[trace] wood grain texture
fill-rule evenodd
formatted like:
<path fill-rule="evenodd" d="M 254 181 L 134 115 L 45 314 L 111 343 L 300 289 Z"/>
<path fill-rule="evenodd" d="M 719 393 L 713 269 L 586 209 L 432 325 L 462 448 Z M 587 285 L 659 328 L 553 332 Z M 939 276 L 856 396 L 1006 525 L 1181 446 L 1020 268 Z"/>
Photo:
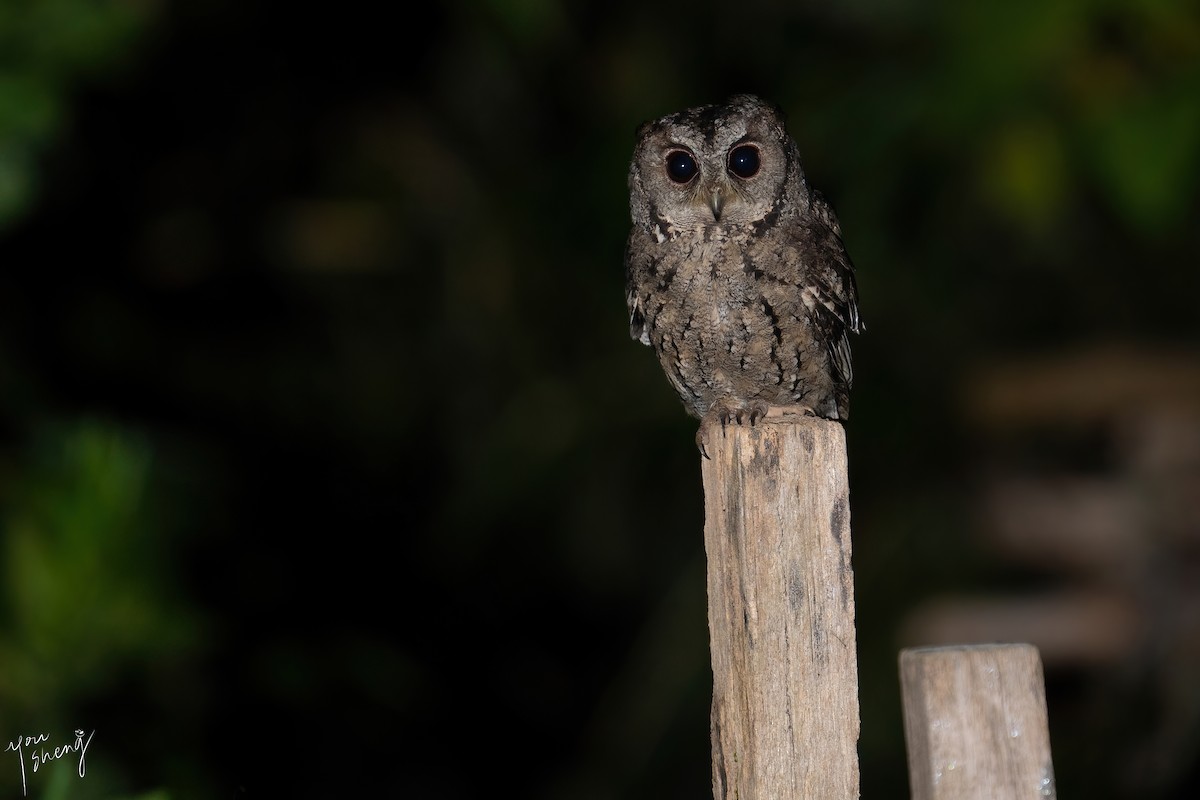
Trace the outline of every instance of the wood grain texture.
<path fill-rule="evenodd" d="M 1042 666 L 1037 649 L 1028 643 L 913 649 L 901 651 L 900 666 L 912 800 L 1026 800 L 1056 797 L 1048 730 Z"/>
<path fill-rule="evenodd" d="M 854 600 L 844 431 L 839 423 L 802 416 L 778 418 L 776 411 L 753 427 L 732 425 L 715 436 L 703 469 L 711 651 L 714 680 L 712 715 L 713 791 L 715 800 L 840 800 L 859 797 L 858 735 L 859 718 Z"/>

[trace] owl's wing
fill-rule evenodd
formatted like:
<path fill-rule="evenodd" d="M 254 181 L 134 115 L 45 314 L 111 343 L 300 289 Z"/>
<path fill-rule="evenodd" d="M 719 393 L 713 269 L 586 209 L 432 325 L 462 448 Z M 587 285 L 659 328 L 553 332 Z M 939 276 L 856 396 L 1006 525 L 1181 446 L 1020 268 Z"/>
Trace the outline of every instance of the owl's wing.
<path fill-rule="evenodd" d="M 821 310 L 816 317 L 828 344 L 832 362 L 841 380 L 849 387 L 854 379 L 848 333 L 860 333 L 865 328 L 859 316 L 857 290 L 853 266 L 845 249 L 840 233 L 840 226 L 831 208 L 820 194 L 814 192 L 812 199 L 812 217 L 806 229 L 808 268 L 805 272 L 803 289 L 806 304 Z"/>
<path fill-rule="evenodd" d="M 634 254 L 634 249 L 631 241 L 626 250 L 625 255 L 626 285 L 626 298 L 630 316 L 629 320 L 631 337 L 645 345 L 650 346 L 649 327 L 641 303 L 638 290 L 639 257 Z"/>

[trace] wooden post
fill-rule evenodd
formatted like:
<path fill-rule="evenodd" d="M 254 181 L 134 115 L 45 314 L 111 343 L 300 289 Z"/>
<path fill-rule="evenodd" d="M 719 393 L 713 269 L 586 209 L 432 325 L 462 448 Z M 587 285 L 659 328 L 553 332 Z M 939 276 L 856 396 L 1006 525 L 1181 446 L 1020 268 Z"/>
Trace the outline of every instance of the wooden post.
<path fill-rule="evenodd" d="M 715 800 L 849 800 L 859 797 L 858 735 L 859 715 L 851 549 L 844 431 L 840 424 L 812 417 L 766 418 L 753 427 L 733 424 L 709 437 L 710 460 L 703 460 L 710 633 L 714 688 L 712 711 L 713 792 Z"/>
<path fill-rule="evenodd" d="M 900 652 L 902 692 L 912 800 L 1025 800 L 1056 797 L 1049 740 L 1042 667 L 1036 647 L 1025 644 L 910 649 Z"/>

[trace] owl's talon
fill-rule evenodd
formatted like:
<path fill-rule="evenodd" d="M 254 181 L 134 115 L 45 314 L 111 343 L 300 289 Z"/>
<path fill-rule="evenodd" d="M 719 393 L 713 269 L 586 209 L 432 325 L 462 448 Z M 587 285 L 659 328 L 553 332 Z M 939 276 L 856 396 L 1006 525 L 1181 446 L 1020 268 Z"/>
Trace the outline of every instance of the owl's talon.
<path fill-rule="evenodd" d="M 707 448 L 708 432 L 711 428 L 711 422 L 707 419 L 701 421 L 701 424 L 697 431 L 695 440 L 698 450 L 704 459 L 712 460 Z"/>
<path fill-rule="evenodd" d="M 768 415 L 768 404 L 760 400 L 745 402 L 730 398 L 722 398 L 714 403 L 702 419 L 696 435 L 697 446 L 703 457 L 711 459 L 707 445 L 710 440 L 710 433 L 719 423 L 722 438 L 726 437 L 726 428 L 730 425 L 739 425 L 748 424 L 753 427 Z"/>

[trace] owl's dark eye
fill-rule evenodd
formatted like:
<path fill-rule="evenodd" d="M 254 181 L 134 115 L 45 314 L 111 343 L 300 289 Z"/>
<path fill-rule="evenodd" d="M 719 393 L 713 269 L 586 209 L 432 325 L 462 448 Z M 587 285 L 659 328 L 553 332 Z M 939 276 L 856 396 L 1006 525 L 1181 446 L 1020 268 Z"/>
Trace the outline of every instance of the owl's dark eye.
<path fill-rule="evenodd" d="M 728 169 L 735 175 L 741 178 L 746 179 L 753 177 L 758 171 L 760 167 L 760 158 L 758 148 L 749 144 L 736 147 L 730 152 L 728 160 Z"/>
<path fill-rule="evenodd" d="M 698 173 L 698 166 L 694 158 L 687 151 L 677 150 L 668 153 L 666 165 L 668 175 L 672 181 L 681 184 L 687 183 Z"/>

